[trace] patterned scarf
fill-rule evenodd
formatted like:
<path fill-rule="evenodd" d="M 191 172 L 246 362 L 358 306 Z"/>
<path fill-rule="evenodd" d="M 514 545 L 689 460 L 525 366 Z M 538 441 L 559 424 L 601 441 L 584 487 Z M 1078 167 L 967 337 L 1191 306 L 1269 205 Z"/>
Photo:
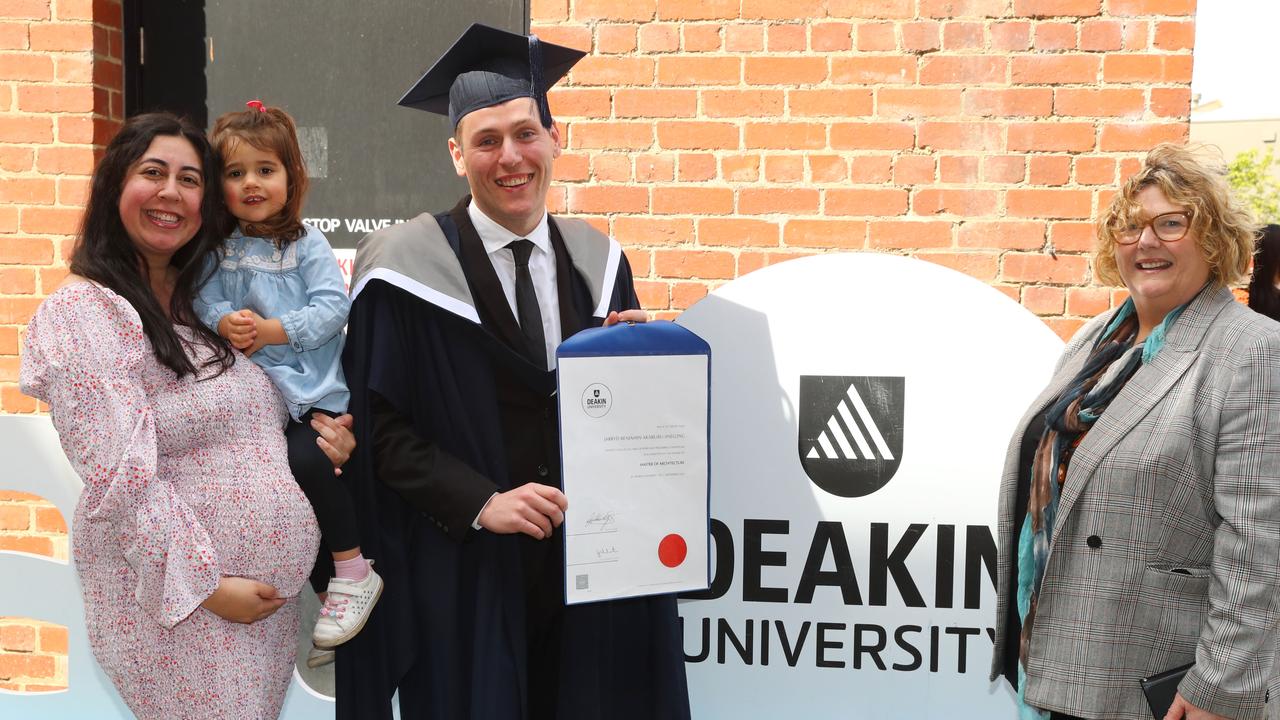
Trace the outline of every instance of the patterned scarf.
<path fill-rule="evenodd" d="M 1037 600 L 1052 541 L 1060 494 L 1072 455 L 1091 427 L 1139 368 L 1152 360 L 1164 345 L 1166 331 L 1187 306 L 1181 306 L 1170 312 L 1142 343 L 1134 344 L 1138 329 L 1138 320 L 1131 298 L 1125 303 L 1095 343 L 1083 367 L 1045 411 L 1043 432 L 1032 462 L 1027 514 L 1019 535 L 1017 566 L 1017 607 L 1022 626 L 1018 675 L 1018 698 L 1021 720 L 1048 720 L 1049 714 L 1025 703 L 1026 667 L 1029 645 L 1034 623 Z"/>

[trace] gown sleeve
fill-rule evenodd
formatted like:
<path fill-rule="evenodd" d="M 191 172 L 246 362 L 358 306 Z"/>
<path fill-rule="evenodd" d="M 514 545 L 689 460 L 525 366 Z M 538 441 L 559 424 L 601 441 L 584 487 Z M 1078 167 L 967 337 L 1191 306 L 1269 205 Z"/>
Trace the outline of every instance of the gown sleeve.
<path fill-rule="evenodd" d="M 106 525 L 96 534 L 114 539 L 112 546 L 92 548 L 91 553 L 121 553 L 137 579 L 133 596 L 146 613 L 162 626 L 170 629 L 188 616 L 217 588 L 220 578 L 219 561 L 209 535 L 189 506 L 177 495 L 171 483 L 157 475 L 157 444 L 153 408 L 140 379 L 143 368 L 155 361 L 136 314 L 123 301 L 88 283 L 61 290 L 44 301 L 28 328 L 20 378 L 22 392 L 47 402 L 65 454 L 84 484 L 76 516 L 77 523 Z"/>
<path fill-rule="evenodd" d="M 445 534 L 458 541 L 464 539 L 488 501 L 499 489 L 495 483 L 460 460 L 420 437 L 410 422 L 398 413 L 393 405 L 371 390 L 369 396 L 373 427 L 374 465 L 378 478 L 416 509 L 437 524 Z"/>

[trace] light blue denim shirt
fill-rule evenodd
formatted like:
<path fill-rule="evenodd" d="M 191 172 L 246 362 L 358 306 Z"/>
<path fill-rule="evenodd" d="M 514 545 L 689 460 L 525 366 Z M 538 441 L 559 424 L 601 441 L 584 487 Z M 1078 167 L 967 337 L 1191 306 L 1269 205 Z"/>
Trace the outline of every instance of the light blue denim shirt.
<path fill-rule="evenodd" d="M 343 330 L 351 307 L 341 272 L 325 236 L 308 225 L 304 236 L 280 249 L 270 240 L 245 236 L 237 229 L 224 243 L 216 268 L 195 298 L 195 308 L 201 320 L 216 331 L 220 319 L 227 314 L 247 307 L 266 319 L 279 319 L 289 339 L 289 344 L 267 345 L 250 357 L 263 368 L 284 397 L 293 420 L 298 420 L 311 408 L 345 413 L 350 398 L 340 361 L 344 340 Z"/>

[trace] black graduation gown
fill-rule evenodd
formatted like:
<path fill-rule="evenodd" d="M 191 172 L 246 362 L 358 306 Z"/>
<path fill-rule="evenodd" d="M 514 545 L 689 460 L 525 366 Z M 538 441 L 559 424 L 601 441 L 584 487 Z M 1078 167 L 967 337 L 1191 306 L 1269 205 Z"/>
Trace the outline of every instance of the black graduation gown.
<path fill-rule="evenodd" d="M 507 331 L 486 322 L 483 297 L 477 315 L 467 319 L 434 296 L 422 279 L 366 271 L 359 262 L 344 359 L 359 447 L 342 476 L 351 488 L 361 528 L 363 554 L 374 559 L 387 585 L 363 633 L 339 648 L 337 662 L 338 719 L 390 719 L 390 697 L 398 688 L 402 719 L 527 718 L 526 583 L 521 536 L 460 529 L 446 511 L 415 507 L 413 493 L 397 492 L 377 477 L 371 418 L 374 403 L 385 402 L 412 425 L 413 431 L 439 451 L 438 465 L 446 475 L 483 477 L 500 491 L 511 488 L 509 451 L 522 443 L 508 441 L 510 403 L 502 395 L 518 388 L 550 405 L 555 377 L 534 368 L 503 341 Z M 674 595 L 565 607 L 559 635 L 560 657 L 557 718 L 689 718 L 681 639 Z M 449 215 L 436 216 L 445 236 L 397 226 L 395 243 L 448 245 L 430 249 L 432 263 L 459 263 L 471 232 L 462 203 Z M 553 227 L 557 252 L 562 313 L 574 315 L 565 331 L 600 325 L 587 279 L 569 265 L 564 243 Z M 608 298 L 609 311 L 637 307 L 629 266 L 621 256 Z M 559 536 L 540 545 L 559 564 L 563 551 Z M 473 295 L 493 292 L 471 274 L 465 280 Z M 561 484 L 557 469 L 539 482 Z M 414 220 L 425 231 L 433 219 L 422 215 Z M 553 411 L 538 432 L 556 422 Z M 378 233 L 361 244 L 379 242 Z"/>

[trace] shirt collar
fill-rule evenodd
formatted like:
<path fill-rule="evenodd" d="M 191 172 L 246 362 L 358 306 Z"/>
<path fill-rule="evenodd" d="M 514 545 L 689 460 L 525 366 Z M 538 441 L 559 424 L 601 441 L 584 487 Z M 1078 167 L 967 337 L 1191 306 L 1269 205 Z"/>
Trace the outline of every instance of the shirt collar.
<path fill-rule="evenodd" d="M 548 222 L 548 214 L 544 212 L 538 224 L 528 236 L 516 235 L 484 214 L 473 200 L 467 207 L 468 214 L 484 246 L 486 253 L 490 255 L 505 248 L 511 241 L 522 238 L 530 240 L 542 252 L 551 253 Z"/>

